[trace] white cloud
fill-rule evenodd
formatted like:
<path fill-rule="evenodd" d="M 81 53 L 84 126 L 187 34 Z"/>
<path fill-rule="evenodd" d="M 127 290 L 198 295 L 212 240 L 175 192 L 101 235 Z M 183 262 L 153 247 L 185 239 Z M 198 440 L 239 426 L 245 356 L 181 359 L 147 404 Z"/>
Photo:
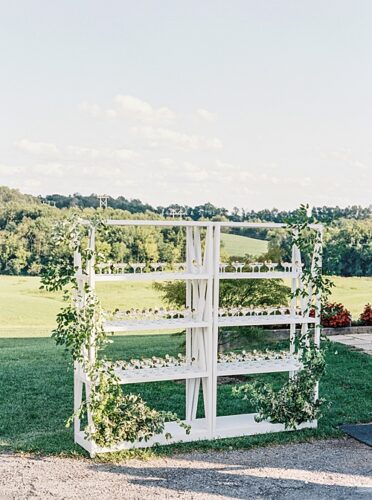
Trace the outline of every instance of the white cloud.
<path fill-rule="evenodd" d="M 321 158 L 325 160 L 330 160 L 339 166 L 345 167 L 352 170 L 357 169 L 361 171 L 367 171 L 371 169 L 369 162 L 362 161 L 357 157 L 355 152 L 350 148 L 341 148 L 341 149 L 328 152 L 321 151 L 320 154 Z"/>
<path fill-rule="evenodd" d="M 163 146 L 172 146 L 186 150 L 214 150 L 223 148 L 220 140 L 216 138 L 207 138 L 202 136 L 191 134 L 182 133 L 180 132 L 165 128 L 143 127 L 132 127 L 131 131 L 134 136 L 142 138 L 146 140 L 149 146 L 155 148 Z"/>
<path fill-rule="evenodd" d="M 115 98 L 115 102 L 117 106 L 117 112 L 120 112 L 126 116 L 145 122 L 153 122 L 157 123 L 170 122 L 175 119 L 175 113 L 167 107 L 154 108 L 150 103 L 135 97 L 128 95 L 117 95 Z M 113 110 L 107 110 L 108 113 L 112 113 Z"/>
<path fill-rule="evenodd" d="M 73 169 L 73 167 L 62 163 L 56 162 L 46 162 L 30 165 L 23 165 L 21 166 L 0 164 L 0 174 L 8 177 L 20 175 L 23 177 L 31 174 L 36 176 L 40 176 L 59 177 L 65 175 L 67 171 Z"/>
<path fill-rule="evenodd" d="M 139 157 L 138 153 L 129 149 L 121 148 L 122 149 L 117 149 L 112 151 L 109 153 L 109 157 L 114 159 L 121 160 L 131 160 L 135 159 Z"/>
<path fill-rule="evenodd" d="M 79 159 L 92 160 L 98 159 L 101 155 L 101 151 L 99 149 L 88 147 L 84 147 L 70 146 L 69 145 L 68 150 L 70 152 Z"/>
<path fill-rule="evenodd" d="M 159 159 L 159 164 L 165 167 L 169 167 L 175 164 L 175 163 L 173 159 L 168 157 L 164 157 Z"/>
<path fill-rule="evenodd" d="M 132 160 L 138 158 L 140 154 L 130 149 L 122 148 L 106 148 L 100 149 L 96 148 L 86 147 L 69 146 L 68 149 L 71 153 L 79 159 L 92 161 L 97 160 L 107 159 L 118 160 Z"/>
<path fill-rule="evenodd" d="M 218 117 L 217 113 L 211 112 L 205 109 L 201 108 L 200 108 L 196 110 L 196 115 L 206 121 L 211 123 L 216 122 Z"/>
<path fill-rule="evenodd" d="M 183 165 L 183 169 L 182 167 L 184 177 L 194 182 L 201 182 L 205 181 L 209 178 L 210 174 L 206 168 L 202 168 L 196 165 L 189 162 L 184 162 Z"/>
<path fill-rule="evenodd" d="M 105 112 L 106 116 L 112 118 L 116 118 L 118 114 L 116 110 L 114 109 L 107 109 Z"/>
<path fill-rule="evenodd" d="M 123 116 L 132 120 L 141 122 L 161 125 L 162 124 L 167 124 L 173 121 L 176 115 L 172 110 L 165 106 L 157 108 L 142 99 L 129 95 L 124 95 L 118 94 L 114 100 L 114 105 L 106 109 L 95 103 L 90 103 L 84 100 L 79 106 L 79 110 L 90 117 L 99 117 L 116 118 L 120 116 Z"/>
<path fill-rule="evenodd" d="M 32 141 L 28 139 L 22 139 L 14 143 L 16 148 L 23 152 L 38 155 L 49 155 L 56 156 L 59 152 L 58 147 L 54 144 L 43 142 L 38 142 Z"/>
<path fill-rule="evenodd" d="M 11 176 L 21 174 L 25 171 L 24 167 L 15 166 L 11 165 L 0 164 L 0 174 L 6 176 Z"/>
<path fill-rule="evenodd" d="M 31 166 L 28 170 L 28 172 L 32 172 L 34 174 L 38 174 L 46 176 L 55 177 L 60 177 L 66 174 L 66 171 L 72 169 L 72 166 L 68 166 L 64 164 L 60 163 L 41 163 L 43 164 L 38 164 Z"/>
<path fill-rule="evenodd" d="M 91 103 L 84 101 L 79 106 L 79 110 L 84 113 L 91 117 L 96 117 L 100 115 L 101 113 L 101 108 L 97 104 Z"/>
<path fill-rule="evenodd" d="M 362 170 L 366 171 L 370 169 L 370 168 L 367 164 L 362 162 L 358 160 L 356 160 L 351 162 L 351 166 L 356 168 Z"/>

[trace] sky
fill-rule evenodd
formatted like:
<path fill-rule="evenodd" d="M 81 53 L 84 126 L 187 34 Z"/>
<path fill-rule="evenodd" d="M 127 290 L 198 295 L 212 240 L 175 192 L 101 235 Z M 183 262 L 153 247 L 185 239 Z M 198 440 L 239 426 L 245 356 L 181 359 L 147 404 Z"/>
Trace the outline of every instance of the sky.
<path fill-rule="evenodd" d="M 304 203 L 316 205 L 372 204 L 372 2 L 368 0 L 156 0 L 79 0 L 55 2 L 48 0 L 2 0 L 0 21 L 0 183 L 34 195 L 57 193 L 107 194 L 140 199 L 155 206 L 173 203 L 192 205 L 210 202 L 219 206 L 252 209 L 269 208 L 290 209 Z"/>

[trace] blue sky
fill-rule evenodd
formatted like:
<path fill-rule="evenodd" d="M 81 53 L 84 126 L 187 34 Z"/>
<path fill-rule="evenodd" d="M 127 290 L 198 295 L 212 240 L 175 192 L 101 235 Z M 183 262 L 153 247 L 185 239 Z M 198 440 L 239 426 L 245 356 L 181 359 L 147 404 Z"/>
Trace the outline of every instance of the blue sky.
<path fill-rule="evenodd" d="M 0 183 L 34 194 L 92 192 L 140 198 L 155 205 L 173 202 L 195 204 L 207 201 L 228 207 L 261 208 L 265 207 L 292 208 L 303 202 L 319 205 L 370 204 L 372 199 L 372 143 L 371 139 L 372 95 L 372 4 L 369 0 L 217 1 L 84 1 L 17 0 L 3 3 L 0 20 L 1 67 L 0 160 Z"/>

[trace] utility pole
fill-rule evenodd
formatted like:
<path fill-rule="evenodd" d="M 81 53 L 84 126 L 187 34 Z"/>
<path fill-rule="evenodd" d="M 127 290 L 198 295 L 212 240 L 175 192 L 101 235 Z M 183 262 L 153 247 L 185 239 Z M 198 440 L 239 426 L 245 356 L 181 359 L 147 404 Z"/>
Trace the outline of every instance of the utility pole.
<path fill-rule="evenodd" d="M 99 203 L 99 208 L 106 209 L 108 208 L 108 195 L 98 195 Z"/>

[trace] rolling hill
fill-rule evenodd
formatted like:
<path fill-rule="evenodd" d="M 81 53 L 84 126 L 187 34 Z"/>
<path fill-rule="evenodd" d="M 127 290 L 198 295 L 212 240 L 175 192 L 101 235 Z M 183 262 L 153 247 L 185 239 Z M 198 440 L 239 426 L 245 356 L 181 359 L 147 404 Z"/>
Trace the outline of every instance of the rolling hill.
<path fill-rule="evenodd" d="M 225 233 L 221 233 L 221 239 L 223 244 L 223 248 L 224 252 L 231 256 L 244 256 L 247 254 L 258 256 L 263 254 L 267 252 L 268 246 L 268 242 L 266 241 L 244 236 L 233 234 Z"/>

